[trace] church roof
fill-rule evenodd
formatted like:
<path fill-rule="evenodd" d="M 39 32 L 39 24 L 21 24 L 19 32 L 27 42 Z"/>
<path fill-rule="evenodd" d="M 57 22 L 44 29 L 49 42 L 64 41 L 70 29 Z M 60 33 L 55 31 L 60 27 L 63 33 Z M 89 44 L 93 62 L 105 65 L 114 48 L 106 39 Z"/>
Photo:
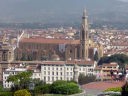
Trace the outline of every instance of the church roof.
<path fill-rule="evenodd" d="M 94 61 L 90 60 L 69 60 L 65 63 L 68 64 L 72 64 L 85 65 L 93 65 L 94 63 Z"/>
<path fill-rule="evenodd" d="M 52 65 L 50 64 L 55 65 L 64 65 L 64 64 L 68 65 L 72 65 L 76 64 L 81 65 L 94 65 L 94 61 L 89 60 L 91 61 L 87 60 L 69 60 L 67 61 L 21 61 L 11 62 L 14 63 L 20 63 L 24 62 L 24 63 L 32 65 L 33 64 L 39 64 L 39 65 L 41 64 Z"/>
<path fill-rule="evenodd" d="M 49 44 L 80 44 L 80 40 L 74 40 L 60 39 L 53 39 L 39 38 L 24 38 L 19 42 L 24 43 L 36 43 Z"/>

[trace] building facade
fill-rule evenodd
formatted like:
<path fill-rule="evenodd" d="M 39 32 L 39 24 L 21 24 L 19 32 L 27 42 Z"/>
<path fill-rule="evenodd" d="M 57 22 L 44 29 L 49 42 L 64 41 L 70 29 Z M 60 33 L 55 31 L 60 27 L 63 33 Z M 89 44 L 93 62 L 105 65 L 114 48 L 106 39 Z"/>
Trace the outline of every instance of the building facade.
<path fill-rule="evenodd" d="M 111 80 L 112 79 L 111 76 L 110 72 L 113 71 L 113 74 L 119 71 L 119 66 L 116 62 L 112 62 L 110 63 L 105 63 L 102 65 L 95 67 L 95 72 L 94 72 L 97 78 L 97 80 Z"/>
<path fill-rule="evenodd" d="M 48 61 L 44 62 L 44 64 L 41 64 L 41 79 L 46 82 L 49 83 L 51 83 L 57 80 L 64 80 L 68 81 L 73 80 L 77 82 L 78 82 L 78 78 L 80 73 L 82 73 L 86 76 L 87 75 L 94 75 L 94 64 L 95 66 L 94 62 L 90 61 L 65 61 L 67 62 L 61 61 L 56 61 L 50 62 L 52 61 Z"/>

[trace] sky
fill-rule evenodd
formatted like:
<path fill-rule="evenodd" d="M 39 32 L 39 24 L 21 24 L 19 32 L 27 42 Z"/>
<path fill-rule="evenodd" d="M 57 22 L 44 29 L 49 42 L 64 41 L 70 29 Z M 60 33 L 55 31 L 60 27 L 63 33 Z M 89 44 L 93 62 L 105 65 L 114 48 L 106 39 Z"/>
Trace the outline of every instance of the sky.
<path fill-rule="evenodd" d="M 124 2 L 128 2 L 128 0 L 118 0 Z"/>
<path fill-rule="evenodd" d="M 125 10 L 126 6 L 128 9 L 128 2 L 126 5 L 126 3 L 128 0 L 0 0 L 0 22 L 61 22 L 65 21 L 66 22 L 68 21 L 73 22 L 74 20 L 79 21 L 81 18 L 84 8 L 86 8 L 88 12 L 88 15 L 95 20 L 95 19 L 100 18 L 100 13 L 101 15 L 105 15 L 104 17 L 111 13 L 114 12 L 118 14 L 119 10 L 120 11 L 122 12 L 127 10 Z M 120 10 L 117 9 L 120 8 Z"/>

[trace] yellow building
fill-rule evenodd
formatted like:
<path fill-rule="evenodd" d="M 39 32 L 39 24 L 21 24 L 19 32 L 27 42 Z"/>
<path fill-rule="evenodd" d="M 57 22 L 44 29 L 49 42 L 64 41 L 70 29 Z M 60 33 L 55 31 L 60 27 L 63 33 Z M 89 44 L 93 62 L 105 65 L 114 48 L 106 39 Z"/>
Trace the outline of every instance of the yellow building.
<path fill-rule="evenodd" d="M 110 72 L 112 69 L 113 73 L 118 71 L 119 69 L 119 65 L 117 63 L 113 62 L 108 64 L 105 63 L 102 65 L 96 67 L 95 70 L 95 74 L 97 77 L 97 79 L 104 80 L 110 80 L 111 78 Z M 98 79 L 98 77 L 99 77 L 99 78 Z"/>

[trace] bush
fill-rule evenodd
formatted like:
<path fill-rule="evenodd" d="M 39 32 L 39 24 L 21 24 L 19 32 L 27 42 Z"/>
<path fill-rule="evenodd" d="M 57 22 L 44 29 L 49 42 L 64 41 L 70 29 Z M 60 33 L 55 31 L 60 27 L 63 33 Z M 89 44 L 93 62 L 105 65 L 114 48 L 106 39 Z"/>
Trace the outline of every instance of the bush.
<path fill-rule="evenodd" d="M 50 89 L 51 85 L 49 84 L 45 84 L 43 85 L 38 86 L 35 88 L 35 92 L 38 93 L 44 93 L 42 94 L 50 93 Z"/>
<path fill-rule="evenodd" d="M 13 93 L 11 92 L 0 92 L 0 96 L 13 96 Z"/>
<path fill-rule="evenodd" d="M 58 94 L 59 91 L 58 89 L 59 87 L 61 88 L 63 85 L 66 85 L 67 81 L 64 81 L 64 80 L 59 80 L 52 83 L 52 85 L 51 85 L 51 93 L 55 93 L 55 94 Z M 58 87 L 58 88 L 57 88 Z M 61 90 L 61 89 L 60 89 Z M 57 91 L 58 91 L 58 92 Z"/>
<path fill-rule="evenodd" d="M 111 91 L 116 92 L 121 92 L 122 90 L 122 88 L 121 87 L 118 87 L 114 88 L 109 88 L 104 91 L 105 92 Z"/>
<path fill-rule="evenodd" d="M 19 90 L 14 93 L 14 96 L 31 96 L 31 93 L 29 92 L 25 89 L 21 90 Z"/>
<path fill-rule="evenodd" d="M 51 91 L 50 86 L 51 88 L 51 84 L 46 84 L 41 88 L 43 89 L 42 92 L 44 94 L 52 92 Z"/>
<path fill-rule="evenodd" d="M 78 93 L 80 92 L 79 86 L 75 83 L 73 82 L 59 81 L 56 81 L 51 85 L 51 89 L 52 93 L 59 94 L 68 94 L 66 95 Z"/>
<path fill-rule="evenodd" d="M 67 86 L 68 91 L 67 89 L 68 94 L 73 94 L 81 92 L 80 91 L 79 86 L 77 84 L 73 83 L 67 83 L 66 88 Z"/>
<path fill-rule="evenodd" d="M 122 95 L 112 94 L 114 95 L 109 95 L 112 96 L 120 96 Z"/>
<path fill-rule="evenodd" d="M 35 92 L 38 93 L 42 93 L 42 89 L 41 91 L 42 87 L 42 84 L 41 86 L 36 86 L 35 88 Z"/>

